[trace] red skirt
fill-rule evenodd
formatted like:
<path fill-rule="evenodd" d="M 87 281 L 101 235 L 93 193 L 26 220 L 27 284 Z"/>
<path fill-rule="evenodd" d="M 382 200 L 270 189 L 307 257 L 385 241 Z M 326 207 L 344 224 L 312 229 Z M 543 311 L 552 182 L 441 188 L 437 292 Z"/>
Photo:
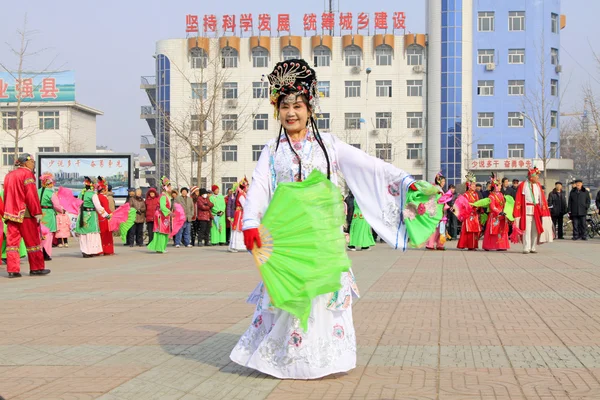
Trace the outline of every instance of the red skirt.
<path fill-rule="evenodd" d="M 465 223 L 463 223 L 460 236 L 458 243 L 457 248 L 462 249 L 478 249 L 478 243 L 480 232 L 467 232 L 467 228 Z"/>
<path fill-rule="evenodd" d="M 99 220 L 100 233 L 103 251 L 104 255 L 114 254 L 114 245 L 112 232 L 109 229 L 109 223 L 107 219 Z"/>

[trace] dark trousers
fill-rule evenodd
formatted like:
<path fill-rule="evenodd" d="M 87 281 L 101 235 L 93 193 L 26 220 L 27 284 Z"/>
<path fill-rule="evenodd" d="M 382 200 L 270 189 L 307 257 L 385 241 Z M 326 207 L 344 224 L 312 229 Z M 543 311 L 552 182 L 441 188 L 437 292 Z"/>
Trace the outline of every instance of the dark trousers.
<path fill-rule="evenodd" d="M 451 212 L 447 212 L 447 223 L 446 230 L 448 234 L 452 239 L 456 239 L 457 235 L 457 218 L 455 214 Z"/>
<path fill-rule="evenodd" d="M 559 215 L 561 216 L 552 216 L 552 221 L 555 228 L 555 231 L 558 239 L 563 239 L 563 215 Z"/>
<path fill-rule="evenodd" d="M 203 241 L 205 245 L 210 245 L 210 221 L 198 221 L 199 228 L 198 231 L 198 242 L 199 246 Z"/>
<path fill-rule="evenodd" d="M 584 216 L 572 216 L 573 230 L 573 238 L 576 239 L 582 239 L 586 238 L 586 217 Z"/>
<path fill-rule="evenodd" d="M 143 244 L 143 228 L 144 224 L 142 223 L 135 223 L 129 230 L 127 236 L 127 243 L 131 246 L 137 244 L 138 246 L 142 246 Z"/>
<path fill-rule="evenodd" d="M 196 220 L 191 222 L 191 244 L 195 246 L 196 244 L 196 238 L 198 237 L 199 227 L 199 221 Z"/>
<path fill-rule="evenodd" d="M 230 227 L 226 227 L 226 242 L 228 243 L 230 242 L 231 234 L 231 229 Z"/>
<path fill-rule="evenodd" d="M 150 222 L 146 222 L 146 227 L 148 235 L 148 243 L 149 243 L 153 240 L 154 234 L 153 227 L 154 229 L 154 221 L 148 221 Z"/>

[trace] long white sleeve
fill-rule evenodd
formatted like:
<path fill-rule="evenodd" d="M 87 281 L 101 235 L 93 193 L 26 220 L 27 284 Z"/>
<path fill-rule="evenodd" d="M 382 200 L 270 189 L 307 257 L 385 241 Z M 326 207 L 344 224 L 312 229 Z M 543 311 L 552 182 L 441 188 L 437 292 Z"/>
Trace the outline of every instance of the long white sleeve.
<path fill-rule="evenodd" d="M 271 195 L 271 190 L 270 183 L 271 175 L 269 165 L 270 152 L 268 146 L 265 146 L 262 151 L 256 167 L 253 173 L 246 199 L 246 204 L 244 205 L 243 230 L 245 230 L 259 227 L 260 223 L 269 203 Z"/>
<path fill-rule="evenodd" d="M 98 212 L 105 218 L 109 215 L 101 205 L 99 198 L 97 194 L 94 194 L 92 197 L 92 201 L 97 212 Z"/>

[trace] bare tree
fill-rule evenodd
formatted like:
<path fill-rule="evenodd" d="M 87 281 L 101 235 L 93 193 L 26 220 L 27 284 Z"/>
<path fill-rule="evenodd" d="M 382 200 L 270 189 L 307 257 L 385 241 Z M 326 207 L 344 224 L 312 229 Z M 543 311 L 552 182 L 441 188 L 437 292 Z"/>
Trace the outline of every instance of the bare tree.
<path fill-rule="evenodd" d="M 74 152 L 81 152 L 84 146 L 80 138 L 77 134 L 77 130 L 80 126 L 73 122 L 72 111 L 68 110 L 66 121 L 66 124 L 61 117 L 61 123 L 64 127 L 64 133 L 60 130 L 56 131 L 61 138 L 61 149 L 67 153 Z"/>

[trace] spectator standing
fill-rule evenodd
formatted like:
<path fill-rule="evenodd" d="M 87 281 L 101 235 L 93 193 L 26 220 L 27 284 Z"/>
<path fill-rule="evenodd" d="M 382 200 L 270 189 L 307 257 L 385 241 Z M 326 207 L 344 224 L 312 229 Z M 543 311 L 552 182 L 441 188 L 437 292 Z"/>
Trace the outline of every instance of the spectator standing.
<path fill-rule="evenodd" d="M 135 222 L 128 232 L 128 236 L 127 243 L 128 241 L 131 248 L 135 245 L 139 247 L 143 247 L 143 227 L 146 220 L 146 212 L 147 210 L 146 203 L 142 196 L 142 191 L 139 187 L 134 191 L 134 196 L 129 199 L 130 206 L 136 210 L 136 215 Z"/>
<path fill-rule="evenodd" d="M 181 205 L 185 213 L 186 220 L 181 228 L 175 236 L 175 247 L 179 248 L 182 243 L 182 238 L 184 247 L 192 247 L 191 240 L 191 223 L 193 219 L 194 215 L 194 204 L 192 198 L 188 196 L 188 191 L 189 191 L 187 187 L 183 187 L 180 192 L 182 194 L 174 200 L 176 203 Z"/>
<path fill-rule="evenodd" d="M 108 201 L 110 212 L 111 213 L 115 211 L 116 207 L 115 201 L 114 198 L 114 194 L 112 191 L 112 185 L 108 184 L 107 189 L 108 191 L 104 194 Z"/>
<path fill-rule="evenodd" d="M 146 206 L 146 227 L 148 235 L 148 244 L 152 241 L 154 234 L 154 216 L 156 211 L 159 206 L 159 198 L 157 195 L 157 190 L 154 188 L 150 188 L 146 194 L 145 204 Z"/>
<path fill-rule="evenodd" d="M 567 212 L 567 205 L 566 196 L 563 190 L 561 182 L 555 182 L 555 188 L 549 193 L 548 200 L 548 204 L 556 234 L 557 239 L 564 239 L 563 226 L 563 217 Z"/>
<path fill-rule="evenodd" d="M 586 217 L 591 201 L 588 191 L 583 185 L 582 180 L 577 179 L 575 182 L 575 188 L 570 193 L 568 207 L 569 216 L 573 223 L 573 240 L 587 240 L 586 227 Z"/>
<path fill-rule="evenodd" d="M 213 204 L 208 197 L 208 193 L 206 189 L 202 188 L 200 191 L 200 195 L 197 202 L 197 219 L 199 228 L 198 231 L 198 246 L 211 246 L 210 237 L 211 222 L 212 218 L 211 209 L 213 208 Z"/>
<path fill-rule="evenodd" d="M 447 235 L 449 235 L 448 240 L 455 240 L 457 237 L 458 220 L 454 212 L 454 204 L 457 198 L 456 189 L 455 185 L 451 184 L 448 189 L 452 192 L 453 196 L 452 201 L 448 202 L 448 206 L 450 207 L 447 211 Z"/>
<path fill-rule="evenodd" d="M 233 226 L 235 214 L 237 196 L 233 189 L 228 189 L 227 195 L 225 199 L 226 205 L 226 211 L 227 229 L 226 238 L 228 244 L 231 240 L 231 227 Z"/>
<path fill-rule="evenodd" d="M 193 206 L 194 212 L 192 220 L 190 224 L 191 240 L 191 245 L 194 246 L 196 242 L 196 238 L 198 233 L 197 208 L 197 202 L 199 195 L 199 188 L 196 186 L 192 186 L 190 189 L 190 196 L 193 202 Z"/>

